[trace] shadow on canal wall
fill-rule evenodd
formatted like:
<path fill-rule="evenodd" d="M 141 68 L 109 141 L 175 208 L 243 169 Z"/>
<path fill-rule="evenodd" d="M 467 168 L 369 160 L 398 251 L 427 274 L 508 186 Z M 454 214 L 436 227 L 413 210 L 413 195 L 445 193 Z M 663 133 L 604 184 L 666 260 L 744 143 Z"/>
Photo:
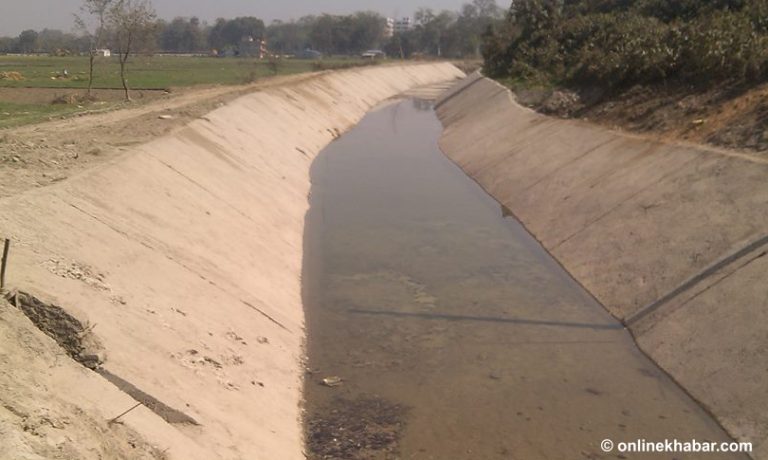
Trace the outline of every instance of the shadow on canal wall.
<path fill-rule="evenodd" d="M 196 459 L 239 458 L 304 459 L 300 406 L 303 372 L 302 347 L 305 336 L 301 292 L 302 246 L 310 183 L 309 170 L 316 153 L 355 124 L 375 105 L 410 88 L 459 78 L 464 75 L 450 63 L 388 65 L 323 74 L 255 92 L 218 109 L 169 136 L 135 148 L 110 163 L 52 186 L 0 201 L 0 229 L 13 240 L 8 285 L 60 305 L 103 343 L 107 356 L 102 369 L 190 416 L 198 425 L 171 425 L 90 370 L 79 368 L 64 355 L 44 354 L 28 337 L 45 337 L 10 304 L 0 304 L 0 324 L 28 324 L 16 337 L 2 337 L 0 362 L 23 351 L 31 358 L 22 366 L 5 365 L 0 385 L 18 410 L 31 413 L 41 406 L 45 414 L 74 418 L 83 413 L 103 421 L 122 413 L 119 422 L 135 430 L 171 458 Z M 16 439 L 25 439 L 20 426 Z"/>
<path fill-rule="evenodd" d="M 438 101 L 437 112 L 446 128 L 440 142 L 443 151 L 492 195 L 508 208 L 561 264 L 613 314 L 632 330 L 640 346 L 713 414 L 735 438 L 754 442 L 754 458 L 768 458 L 768 369 L 765 358 L 768 348 L 768 228 L 768 158 L 692 145 L 666 143 L 605 129 L 583 122 L 546 117 L 517 104 L 512 94 L 499 84 L 475 74 L 457 84 Z"/>

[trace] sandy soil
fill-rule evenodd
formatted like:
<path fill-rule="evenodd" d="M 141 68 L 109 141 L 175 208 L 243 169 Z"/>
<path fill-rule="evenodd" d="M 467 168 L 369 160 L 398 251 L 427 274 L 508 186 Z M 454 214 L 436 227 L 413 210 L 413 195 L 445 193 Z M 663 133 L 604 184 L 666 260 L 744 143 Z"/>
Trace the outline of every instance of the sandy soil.
<path fill-rule="evenodd" d="M 107 412 L 97 407 L 84 408 L 71 401 L 77 392 L 85 390 L 100 393 L 98 377 L 68 358 L 62 349 L 53 340 L 38 329 L 21 312 L 4 300 L 0 300 L 0 361 L 0 394 L 0 459 L 17 460 L 103 458 L 123 459 L 146 458 L 164 460 L 165 456 L 161 450 L 147 443 L 144 438 L 122 423 L 109 423 L 110 419 L 116 417 L 120 412 Z M 58 386 L 74 376 L 82 383 L 83 388 L 75 389 Z M 126 409 L 132 406 L 129 398 L 113 394 Z M 43 383 L 40 375 L 46 375 L 48 384 Z M 90 398 L 95 403 L 103 394 Z"/>

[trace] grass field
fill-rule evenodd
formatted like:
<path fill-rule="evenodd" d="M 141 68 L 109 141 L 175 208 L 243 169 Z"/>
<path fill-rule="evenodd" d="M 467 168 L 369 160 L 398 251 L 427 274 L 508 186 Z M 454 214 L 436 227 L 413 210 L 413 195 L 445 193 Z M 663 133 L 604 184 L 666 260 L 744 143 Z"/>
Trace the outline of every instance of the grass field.
<path fill-rule="evenodd" d="M 281 60 L 274 66 L 267 61 L 254 59 L 177 56 L 136 56 L 129 61 L 128 82 L 131 89 L 162 89 L 214 84 L 233 85 L 249 83 L 268 76 L 293 74 L 318 70 L 364 65 L 371 62 L 358 59 L 324 59 L 320 61 L 294 60 Z M 88 84 L 88 58 L 83 56 L 71 57 L 29 56 L 0 56 L 0 72 L 16 72 L 21 74 L 22 80 L 0 79 L 0 88 L 13 88 L 19 91 L 33 91 L 29 88 L 85 89 Z M 19 92 L 12 102 L 0 96 L 0 128 L 32 123 L 91 109 L 88 104 L 74 105 L 18 101 Z M 97 58 L 95 69 L 94 88 L 111 89 L 121 88 L 118 58 Z M 119 105 L 115 100 L 99 104 L 101 109 Z M 60 78 L 65 69 L 69 77 Z"/>
<path fill-rule="evenodd" d="M 44 121 L 53 118 L 65 116 L 77 113 L 86 110 L 84 106 L 68 105 L 38 104 L 27 104 L 9 103 L 0 101 L 0 129 Z M 114 104 L 105 103 L 103 106 L 107 108 Z"/>
<path fill-rule="evenodd" d="M 229 85 L 246 83 L 262 77 L 274 75 L 274 70 L 267 61 L 254 59 L 172 56 L 137 56 L 129 61 L 128 74 L 129 85 L 134 89 L 153 88 L 157 89 L 204 84 L 222 84 Z M 87 87 L 88 70 L 88 57 L 12 56 L 0 56 L 0 72 L 19 72 L 24 80 L 0 80 L 0 87 L 32 87 L 83 88 Z M 277 74 L 284 75 L 316 70 L 318 66 L 329 68 L 359 65 L 369 62 L 356 59 L 327 59 L 320 61 L 294 60 L 281 60 L 277 65 Z M 118 59 L 116 57 L 96 59 L 94 87 L 101 88 L 121 88 Z M 64 79 L 56 78 L 66 68 L 70 78 Z"/>

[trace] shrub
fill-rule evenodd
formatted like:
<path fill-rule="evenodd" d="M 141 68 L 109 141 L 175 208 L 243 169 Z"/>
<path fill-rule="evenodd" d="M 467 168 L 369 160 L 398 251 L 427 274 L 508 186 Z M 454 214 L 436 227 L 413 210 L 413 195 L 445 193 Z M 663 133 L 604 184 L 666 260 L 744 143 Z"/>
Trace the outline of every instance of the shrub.
<path fill-rule="evenodd" d="M 484 52 L 486 72 L 491 76 L 521 78 L 539 78 L 544 74 L 549 80 L 580 85 L 589 84 L 616 87 L 655 82 L 672 77 L 699 83 L 709 83 L 727 80 L 738 82 L 764 80 L 768 75 L 768 0 L 714 0 L 706 2 L 695 0 L 565 0 L 561 3 L 553 0 L 520 0 L 513 3 L 506 26 L 485 35 Z"/>
<path fill-rule="evenodd" d="M 744 13 L 734 13 L 719 11 L 689 23 L 683 27 L 679 36 L 678 46 L 680 50 L 680 72 L 684 78 L 701 81 L 724 80 L 755 81 L 764 77 L 768 58 L 766 34 L 759 33 L 749 15 Z"/>

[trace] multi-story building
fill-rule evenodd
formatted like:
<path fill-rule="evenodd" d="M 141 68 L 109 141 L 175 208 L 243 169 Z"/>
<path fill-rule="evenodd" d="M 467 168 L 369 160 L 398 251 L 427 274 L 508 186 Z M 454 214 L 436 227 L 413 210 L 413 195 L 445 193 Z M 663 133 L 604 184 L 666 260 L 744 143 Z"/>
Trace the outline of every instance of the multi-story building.
<path fill-rule="evenodd" d="M 403 17 L 403 18 L 396 20 L 394 26 L 394 31 L 396 34 L 408 32 L 412 26 L 412 21 L 410 17 Z"/>
<path fill-rule="evenodd" d="M 389 18 L 386 18 L 384 33 L 385 38 L 390 38 L 394 35 L 395 31 L 395 19 L 391 18 L 387 17 Z"/>

